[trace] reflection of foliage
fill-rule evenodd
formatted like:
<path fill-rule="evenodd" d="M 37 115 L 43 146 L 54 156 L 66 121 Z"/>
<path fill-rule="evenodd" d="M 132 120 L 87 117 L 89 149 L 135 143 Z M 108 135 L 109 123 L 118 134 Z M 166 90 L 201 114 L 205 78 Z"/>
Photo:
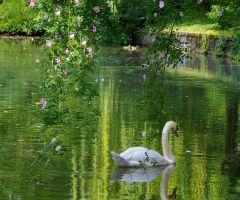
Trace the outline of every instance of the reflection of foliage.
<path fill-rule="evenodd" d="M 227 44 L 227 37 L 224 37 L 222 34 L 219 38 L 219 41 L 218 39 L 217 44 L 215 48 L 214 54 L 220 56 L 224 56 L 226 54 Z"/>

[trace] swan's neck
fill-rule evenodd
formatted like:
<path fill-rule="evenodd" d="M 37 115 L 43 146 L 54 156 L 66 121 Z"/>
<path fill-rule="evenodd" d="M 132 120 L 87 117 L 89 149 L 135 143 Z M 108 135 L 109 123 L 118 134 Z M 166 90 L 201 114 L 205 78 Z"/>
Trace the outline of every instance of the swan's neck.
<path fill-rule="evenodd" d="M 170 147 L 168 139 L 168 135 L 170 131 L 171 127 L 168 126 L 168 124 L 166 124 L 163 129 L 162 136 L 162 140 L 163 154 L 164 158 L 170 162 L 168 163 L 176 163 L 176 160 L 174 156 Z"/>

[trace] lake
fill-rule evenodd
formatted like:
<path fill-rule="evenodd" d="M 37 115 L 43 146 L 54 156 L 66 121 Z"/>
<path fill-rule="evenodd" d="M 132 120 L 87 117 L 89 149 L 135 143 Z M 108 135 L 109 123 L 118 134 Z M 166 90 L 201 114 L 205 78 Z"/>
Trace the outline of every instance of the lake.
<path fill-rule="evenodd" d="M 120 51 L 116 48 L 101 48 L 98 58 L 98 65 L 91 77 L 92 84 L 97 89 L 99 97 L 93 99 L 93 104 L 101 113 L 94 122 L 81 128 L 81 119 L 80 100 L 74 99 L 73 117 L 66 133 L 62 133 L 64 154 L 62 157 L 54 156 L 49 158 L 48 162 L 39 164 L 32 168 L 28 168 L 39 153 L 41 148 L 36 141 L 40 136 L 39 128 L 36 124 L 38 113 L 34 112 L 33 105 L 37 101 L 36 96 L 41 78 L 41 65 L 36 60 L 41 60 L 40 46 L 28 40 L 17 41 L 9 40 L 0 40 L 0 164 L 0 199 L 94 199 L 174 199 L 174 195 L 170 196 L 175 191 L 176 199 L 219 200 L 229 199 L 234 200 L 240 198 L 240 194 L 236 189 L 240 178 L 239 127 L 240 69 L 240 64 L 228 59 L 202 55 L 193 55 L 193 59 L 187 61 L 175 68 L 166 68 L 164 83 L 164 92 L 148 106 L 139 106 L 139 99 L 146 94 L 145 82 L 143 78 L 143 70 L 140 61 L 141 57 L 138 52 Z M 176 159 L 176 164 L 162 167 L 138 168 L 118 168 L 116 163 L 112 159 L 110 151 L 120 153 L 130 147 L 139 146 L 150 148 L 162 154 L 161 133 L 164 124 L 170 120 L 177 122 L 179 129 L 179 139 L 173 134 L 169 134 L 169 142 Z M 146 132 L 146 137 L 142 137 L 142 132 Z"/>

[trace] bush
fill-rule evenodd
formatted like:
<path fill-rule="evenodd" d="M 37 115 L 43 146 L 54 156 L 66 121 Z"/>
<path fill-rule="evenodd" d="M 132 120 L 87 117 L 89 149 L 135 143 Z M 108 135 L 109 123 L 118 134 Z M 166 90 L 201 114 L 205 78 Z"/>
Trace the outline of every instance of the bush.
<path fill-rule="evenodd" d="M 233 37 L 232 43 L 231 46 L 230 55 L 233 59 L 240 60 L 240 32 L 238 31 L 236 31 Z"/>
<path fill-rule="evenodd" d="M 227 37 L 224 37 L 222 34 L 219 38 L 219 39 L 215 48 L 214 54 L 220 56 L 224 56 L 226 54 L 227 44 Z"/>
<path fill-rule="evenodd" d="M 18 33 L 19 34 L 32 34 L 34 31 L 34 24 L 33 26 L 34 20 L 32 19 L 36 18 L 36 15 L 31 14 L 30 11 L 29 1 L 16 0 L 13 0 L 9 1 L 3 1 L 2 5 L 0 5 L 0 32 L 5 33 L 9 33 L 14 34 Z"/>
<path fill-rule="evenodd" d="M 209 18 L 213 20 L 219 24 L 221 29 L 225 29 L 235 27 L 239 25 L 239 16 L 240 18 L 239 11 L 239 6 L 234 3 L 235 4 L 231 3 L 230 4 L 226 6 L 227 5 L 213 5 L 210 12 L 207 14 Z M 220 17 L 217 13 L 218 11 L 222 11 L 222 15 Z"/>

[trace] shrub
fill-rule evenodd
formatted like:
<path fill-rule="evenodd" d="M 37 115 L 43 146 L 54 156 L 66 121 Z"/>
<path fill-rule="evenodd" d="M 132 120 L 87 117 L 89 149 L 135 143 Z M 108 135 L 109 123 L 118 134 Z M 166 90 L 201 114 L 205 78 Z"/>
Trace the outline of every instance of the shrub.
<path fill-rule="evenodd" d="M 240 18 L 239 11 L 239 7 L 235 4 L 230 3 L 230 4 L 226 6 L 227 5 L 213 5 L 210 12 L 207 14 L 209 18 L 213 20 L 218 23 L 221 29 L 225 29 L 238 26 L 239 24 L 239 16 Z M 216 13 L 218 13 L 218 11 L 222 11 L 222 15 L 220 16 Z"/>
<path fill-rule="evenodd" d="M 227 37 L 224 37 L 222 34 L 219 38 L 219 39 L 215 48 L 214 54 L 220 56 L 224 56 L 226 54 L 227 44 Z"/>
<path fill-rule="evenodd" d="M 34 21 L 33 18 L 36 18 L 36 15 L 30 13 L 29 5 L 29 1 L 16 0 L 13 0 L 9 1 L 3 1 L 2 5 L 0 5 L 0 32 L 5 33 L 17 34 L 15 33 L 24 34 L 32 34 L 34 31 L 33 25 Z"/>
<path fill-rule="evenodd" d="M 233 37 L 232 43 L 231 46 L 230 55 L 233 59 L 240 60 L 240 32 L 238 31 L 236 31 Z"/>

